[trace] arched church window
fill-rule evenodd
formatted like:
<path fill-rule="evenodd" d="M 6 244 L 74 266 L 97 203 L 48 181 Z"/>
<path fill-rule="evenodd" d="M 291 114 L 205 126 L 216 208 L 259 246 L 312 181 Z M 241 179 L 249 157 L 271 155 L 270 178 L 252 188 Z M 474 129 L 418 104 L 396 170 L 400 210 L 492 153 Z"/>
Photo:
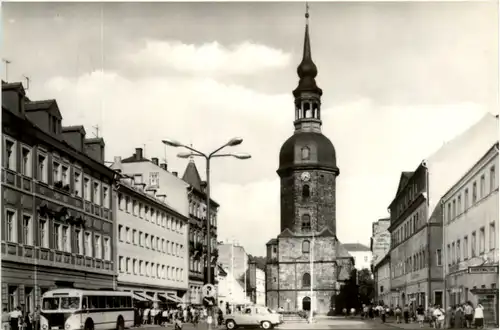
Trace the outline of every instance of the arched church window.
<path fill-rule="evenodd" d="M 304 240 L 306 241 L 303 241 L 302 246 L 302 253 L 309 253 L 310 251 L 310 242 L 308 240 Z"/>
<path fill-rule="evenodd" d="M 310 158 L 310 151 L 309 147 L 306 146 L 301 149 L 301 156 L 302 160 L 309 160 Z"/>
<path fill-rule="evenodd" d="M 310 196 L 310 189 L 309 185 L 303 185 L 302 190 L 302 197 L 305 198 L 309 198 Z"/>
<path fill-rule="evenodd" d="M 310 231 L 311 229 L 311 221 L 310 216 L 309 214 L 305 214 L 303 215 L 302 216 L 302 230 L 305 231 Z"/>
<path fill-rule="evenodd" d="M 305 287 L 310 287 L 311 283 L 311 277 L 309 273 L 304 273 L 302 279 L 302 286 Z"/>

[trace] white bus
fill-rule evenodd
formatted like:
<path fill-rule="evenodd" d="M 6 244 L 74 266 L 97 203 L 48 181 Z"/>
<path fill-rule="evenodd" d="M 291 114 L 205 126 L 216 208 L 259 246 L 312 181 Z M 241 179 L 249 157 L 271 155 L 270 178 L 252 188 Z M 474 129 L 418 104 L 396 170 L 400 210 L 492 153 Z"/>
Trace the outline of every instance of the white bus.
<path fill-rule="evenodd" d="M 134 309 L 132 303 L 132 295 L 130 292 L 110 291 L 96 291 L 76 289 L 68 288 L 70 289 L 57 289 L 46 292 L 42 297 L 41 315 L 40 320 L 41 330 L 109 330 L 113 329 L 120 330 L 134 326 Z"/>

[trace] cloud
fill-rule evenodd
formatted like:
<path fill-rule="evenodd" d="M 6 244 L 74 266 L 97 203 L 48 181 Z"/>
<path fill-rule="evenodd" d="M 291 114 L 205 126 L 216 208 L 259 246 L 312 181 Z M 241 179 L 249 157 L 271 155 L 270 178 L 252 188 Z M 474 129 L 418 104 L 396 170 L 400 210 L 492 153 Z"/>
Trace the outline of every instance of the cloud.
<path fill-rule="evenodd" d="M 220 239 L 236 237 L 249 253 L 264 255 L 266 242 L 279 233 L 280 192 L 277 174 L 278 156 L 281 145 L 293 132 L 293 100 L 291 95 L 261 93 L 236 84 L 224 84 L 209 77 L 148 77 L 131 80 L 112 72 L 94 72 L 75 78 L 54 77 L 48 81 L 40 95 L 57 99 L 66 125 L 85 124 L 88 133 L 97 123 L 106 142 L 106 154 L 109 161 L 114 155 L 130 156 L 136 147 L 146 146 L 145 153 L 147 157 L 167 158 L 170 170 L 182 174 L 188 162 L 175 157 L 180 150 L 175 148 L 166 148 L 159 142 L 166 137 L 171 137 L 204 151 L 211 151 L 234 136 L 242 136 L 245 142 L 233 150 L 252 154 L 251 160 L 215 159 L 212 165 L 213 196 L 221 205 L 219 219 Z M 393 106 L 382 106 L 365 99 L 358 99 L 348 103 L 326 104 L 322 111 L 323 131 L 335 145 L 340 173 L 337 183 L 337 220 L 338 236 L 342 242 L 358 241 L 368 245 L 372 222 L 387 215 L 387 206 L 394 196 L 401 171 L 412 170 L 443 143 L 465 129 L 484 114 L 485 109 L 477 104 Z M 196 161 L 200 174 L 204 176 L 204 162 Z"/>
<path fill-rule="evenodd" d="M 200 45 L 190 44 L 186 44 L 179 41 L 169 41 L 147 40 L 144 48 L 141 49 L 134 53 L 126 55 L 125 59 L 139 66 L 146 67 L 163 68 L 172 69 L 180 72 L 201 75 L 213 75 L 217 76 L 232 75 L 251 75 L 272 69 L 283 68 L 290 64 L 291 55 L 281 50 L 262 45 L 249 42 L 245 42 L 235 45 L 229 47 L 225 47 L 217 42 L 205 43 Z"/>

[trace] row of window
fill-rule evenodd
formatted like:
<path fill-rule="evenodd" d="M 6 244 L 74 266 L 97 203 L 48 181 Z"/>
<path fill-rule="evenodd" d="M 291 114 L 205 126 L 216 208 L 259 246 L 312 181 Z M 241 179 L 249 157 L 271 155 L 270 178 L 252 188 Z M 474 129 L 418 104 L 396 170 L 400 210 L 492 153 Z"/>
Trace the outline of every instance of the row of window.
<path fill-rule="evenodd" d="M 407 189 L 404 196 L 399 203 L 396 210 L 396 216 L 398 217 L 403 214 L 403 213 L 412 202 L 417 198 L 419 194 L 418 195 L 419 192 L 417 184 L 411 184 Z"/>
<path fill-rule="evenodd" d="M 111 260 L 111 241 L 110 237 L 94 233 L 69 226 L 53 222 L 53 226 L 52 237 L 50 237 L 49 230 L 50 221 L 48 219 L 40 218 L 38 228 L 39 241 L 40 247 L 47 248 L 51 248 L 60 251 L 107 260 Z M 7 242 L 20 243 L 32 246 L 36 244 L 34 233 L 33 220 L 32 214 L 22 213 L 22 242 L 18 242 L 18 211 L 7 208 L 5 212 L 6 226 L 5 238 Z"/>
<path fill-rule="evenodd" d="M 425 251 L 422 250 L 407 258 L 403 261 L 401 261 L 394 265 L 391 269 L 391 274 L 392 278 L 396 278 L 400 276 L 408 274 L 422 269 L 427 268 L 427 259 Z"/>
<path fill-rule="evenodd" d="M 164 212 L 161 212 L 130 197 L 122 194 L 123 193 L 118 193 L 118 209 L 124 211 L 147 221 L 162 227 L 176 232 L 182 235 L 184 229 L 184 225 L 182 221 L 177 219 L 173 216 L 169 215 Z"/>
<path fill-rule="evenodd" d="M 199 273 L 203 272 L 205 263 L 205 258 L 204 258 L 201 260 L 196 260 L 192 257 L 190 257 L 190 261 L 189 268 L 190 271 Z"/>
<path fill-rule="evenodd" d="M 190 214 L 200 219 L 206 220 L 206 204 L 195 202 L 197 201 L 190 201 L 189 204 L 189 214 Z M 212 210 L 210 218 L 211 216 L 210 222 L 211 226 L 217 227 L 217 220 L 215 212 L 214 213 Z"/>
<path fill-rule="evenodd" d="M 64 160 L 56 154 L 52 154 L 52 185 L 73 194 L 76 197 L 83 198 L 88 201 L 106 208 L 110 208 L 111 191 L 109 186 L 104 184 L 86 175 L 83 175 L 81 169 L 70 165 L 69 161 Z M 20 148 L 17 147 L 19 142 L 10 137 L 4 135 L 4 143 L 5 147 L 4 154 L 4 167 L 15 172 L 19 172 L 24 176 L 33 178 L 33 163 L 32 159 L 33 149 L 25 144 L 20 144 Z M 36 179 L 42 183 L 49 184 L 49 157 L 47 152 L 43 151 L 39 148 L 37 152 L 36 165 Z M 17 160 L 17 153 L 20 149 L 21 157 L 21 163 L 18 167 Z M 70 186 L 72 181 L 73 187 Z"/>
<path fill-rule="evenodd" d="M 462 258 L 466 261 L 469 257 L 473 258 L 486 252 L 486 235 L 485 228 L 484 226 L 479 229 L 479 240 L 477 240 L 477 232 L 473 231 L 471 234 L 470 250 L 469 247 L 469 242 L 467 234 L 463 238 L 463 242 L 460 238 L 450 244 L 447 244 L 447 248 L 446 259 L 449 266 L 461 262 Z M 497 235 L 494 221 L 489 226 L 489 250 L 495 249 Z"/>
<path fill-rule="evenodd" d="M 479 196 L 478 193 L 477 181 L 473 181 L 472 186 L 472 192 L 470 197 L 469 194 L 469 186 L 463 190 L 463 205 L 462 202 L 462 192 L 459 192 L 455 198 L 451 201 L 447 203 L 446 215 L 447 223 L 453 220 L 490 193 L 496 189 L 497 182 L 496 181 L 496 175 L 495 166 L 491 166 L 489 169 L 489 183 L 487 188 L 486 185 L 486 175 L 487 174 L 483 173 L 480 178 L 479 191 Z"/>
<path fill-rule="evenodd" d="M 184 245 L 178 243 L 172 242 L 163 238 L 157 237 L 151 234 L 145 233 L 141 231 L 120 225 L 118 227 L 119 240 L 130 244 L 138 245 L 142 247 L 163 253 L 174 255 L 174 256 L 183 258 L 184 254 Z"/>
<path fill-rule="evenodd" d="M 424 214 L 424 209 L 422 208 L 417 209 L 412 215 L 408 217 L 405 222 L 400 225 L 396 230 L 392 232 L 391 237 L 391 242 L 392 248 L 403 242 L 410 237 L 421 228 L 424 224 L 425 219 Z"/>
<path fill-rule="evenodd" d="M 159 279 L 163 279 L 177 281 L 182 281 L 184 276 L 183 269 L 181 268 L 170 266 L 160 264 L 136 259 L 122 256 L 119 256 L 119 269 L 120 273 L 124 273 L 136 275 L 149 277 Z"/>

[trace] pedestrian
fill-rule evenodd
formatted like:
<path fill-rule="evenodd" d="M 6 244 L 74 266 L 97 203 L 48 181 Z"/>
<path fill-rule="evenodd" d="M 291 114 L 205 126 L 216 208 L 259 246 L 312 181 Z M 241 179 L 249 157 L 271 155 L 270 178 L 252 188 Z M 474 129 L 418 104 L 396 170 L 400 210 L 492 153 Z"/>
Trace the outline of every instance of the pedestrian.
<path fill-rule="evenodd" d="M 475 327 L 479 329 L 483 329 L 484 325 L 484 315 L 483 306 L 480 304 L 478 304 L 474 311 L 474 321 Z"/>
<path fill-rule="evenodd" d="M 2 330 L 10 330 L 10 312 L 9 314 L 7 308 L 3 308 L 2 317 Z"/>
<path fill-rule="evenodd" d="M 440 328 L 440 329 L 444 328 L 445 316 L 445 311 L 439 306 L 441 305 L 436 305 L 435 309 L 434 310 L 434 315 L 433 315 L 436 319 L 436 328 Z"/>
<path fill-rule="evenodd" d="M 380 310 L 380 314 L 382 322 L 383 323 L 387 322 L 386 321 L 386 308 L 382 307 Z"/>
<path fill-rule="evenodd" d="M 417 316 L 417 320 L 420 326 L 420 328 L 423 328 L 424 319 L 424 315 L 425 311 L 422 305 L 419 305 L 419 307 L 417 307 L 416 312 Z"/>
<path fill-rule="evenodd" d="M 18 306 L 17 308 L 13 310 L 10 314 L 10 326 L 11 330 L 19 330 L 19 326 L 22 320 L 22 315 L 21 308 Z"/>
<path fill-rule="evenodd" d="M 402 311 L 398 304 L 395 310 L 396 322 L 397 324 L 401 323 L 401 319 Z"/>
<path fill-rule="evenodd" d="M 473 321 L 474 309 L 471 302 L 469 301 L 465 304 L 464 311 L 466 324 L 466 328 L 472 328 Z"/>
<path fill-rule="evenodd" d="M 454 319 L 454 328 L 459 328 L 457 329 L 463 328 L 464 320 L 464 312 L 462 306 L 458 305 L 457 305 L 455 310 Z"/>
<path fill-rule="evenodd" d="M 409 315 L 410 317 L 409 310 L 409 305 L 404 305 L 403 310 L 403 316 L 405 324 L 408 324 L 409 322 Z"/>

